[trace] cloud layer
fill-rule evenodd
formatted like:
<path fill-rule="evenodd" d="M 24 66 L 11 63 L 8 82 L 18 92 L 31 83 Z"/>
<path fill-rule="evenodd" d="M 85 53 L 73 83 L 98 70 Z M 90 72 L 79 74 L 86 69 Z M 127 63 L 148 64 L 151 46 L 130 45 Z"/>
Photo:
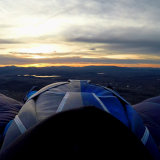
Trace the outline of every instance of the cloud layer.
<path fill-rule="evenodd" d="M 151 64 L 149 65 L 159 64 L 159 60 L 150 59 L 124 59 L 106 58 L 85 58 L 77 56 L 78 57 L 60 57 L 44 58 L 40 59 L 26 58 L 16 57 L 14 56 L 2 55 L 0 60 L 0 64 L 3 65 L 23 65 L 40 64 L 44 64 L 44 63 L 49 65 L 60 64 L 75 64 L 73 65 L 80 64 L 93 64 L 91 65 L 98 64 L 106 65 L 109 64 L 138 64 Z"/>
<path fill-rule="evenodd" d="M 160 1 L 140 0 L 86 0 L 85 2 L 77 0 L 38 0 L 16 0 L 12 1 L 6 0 L 4 1 L 0 1 L 0 20 L 0 63 L 4 65 L 15 64 L 50 63 L 87 63 L 118 64 L 122 63 L 127 64 L 160 64 L 160 14 Z M 35 45 L 38 46 L 50 45 L 55 46 L 55 52 L 53 57 L 50 53 L 41 53 L 41 51 L 37 51 L 37 56 L 43 56 L 38 60 L 32 57 L 33 54 L 28 52 L 26 53 L 20 51 L 21 49 L 34 47 Z M 109 55 L 114 55 L 114 58 L 108 58 Z M 129 58 L 122 58 L 129 54 Z"/>

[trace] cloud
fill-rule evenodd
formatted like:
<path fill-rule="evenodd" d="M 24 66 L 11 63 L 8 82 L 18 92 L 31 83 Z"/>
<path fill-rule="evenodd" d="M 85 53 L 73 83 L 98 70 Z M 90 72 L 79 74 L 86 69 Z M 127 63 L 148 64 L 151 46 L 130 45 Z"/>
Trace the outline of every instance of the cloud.
<path fill-rule="evenodd" d="M 14 56 L 2 55 L 0 57 L 0 64 L 3 65 L 20 65 L 29 64 L 44 63 L 53 64 L 51 65 L 58 64 L 66 64 L 64 63 L 70 64 L 74 64 L 72 63 L 79 64 L 114 64 L 141 64 L 139 63 L 148 64 L 159 64 L 159 60 L 154 59 L 148 60 L 150 59 L 120 59 L 102 58 L 91 58 L 73 57 L 61 57 L 47 58 L 41 59 L 23 58 L 18 57 Z"/>
<path fill-rule="evenodd" d="M 120 28 L 104 29 L 97 32 L 86 30 L 79 30 L 79 35 L 73 34 L 75 33 L 70 34 L 70 38 L 67 34 L 67 40 L 73 42 L 80 42 L 94 44 L 102 44 L 103 48 L 113 51 L 128 52 L 150 54 L 155 54 L 159 55 L 160 53 L 160 31 L 156 28 L 152 28 L 136 27 L 128 27 L 124 28 Z"/>
<path fill-rule="evenodd" d="M 99 57 L 104 56 L 102 55 L 100 56 L 99 53 L 91 53 L 96 50 L 95 49 L 93 50 L 94 49 L 90 50 L 89 48 L 88 52 L 77 52 L 79 51 L 75 52 L 58 52 L 54 51 L 56 52 L 44 53 L 33 53 L 17 52 L 11 52 L 8 54 L 7 55 L 11 57 L 26 58 L 33 58 L 34 56 L 38 56 L 44 59 L 46 56 L 46 58 L 50 58 L 54 59 L 55 58 L 59 58 L 57 57 L 61 58 L 64 57 L 62 58 L 75 57 L 77 56 L 82 57 L 92 57 L 90 58 L 95 57 Z"/>
<path fill-rule="evenodd" d="M 13 39 L 0 39 L 0 44 L 15 44 L 24 43 L 22 41 L 18 41 Z"/>
<path fill-rule="evenodd" d="M 4 29 L 13 27 L 14 25 L 1 24 L 0 25 L 0 29 Z"/>

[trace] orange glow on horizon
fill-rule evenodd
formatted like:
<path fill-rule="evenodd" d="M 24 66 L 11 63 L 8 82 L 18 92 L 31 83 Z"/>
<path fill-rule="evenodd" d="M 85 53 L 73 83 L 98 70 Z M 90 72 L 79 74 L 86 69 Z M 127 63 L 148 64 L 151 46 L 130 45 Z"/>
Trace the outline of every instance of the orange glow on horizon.
<path fill-rule="evenodd" d="M 78 67 L 93 66 L 110 66 L 125 67 L 143 67 L 148 68 L 146 67 L 156 68 L 160 68 L 160 64 L 94 64 L 94 63 L 80 64 L 82 63 L 78 64 L 72 63 L 68 64 L 70 63 L 66 64 L 51 64 L 41 63 L 39 64 L 26 64 L 20 65 L 16 64 L 12 65 L 0 65 L 0 67 L 10 66 L 23 67 L 45 67 L 60 66 L 65 66 L 74 67 Z"/>

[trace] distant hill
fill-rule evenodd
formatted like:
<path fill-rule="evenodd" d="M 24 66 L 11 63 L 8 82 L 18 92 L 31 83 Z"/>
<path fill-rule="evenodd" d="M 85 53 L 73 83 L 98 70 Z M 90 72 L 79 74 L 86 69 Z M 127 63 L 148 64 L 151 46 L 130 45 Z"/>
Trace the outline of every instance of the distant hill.
<path fill-rule="evenodd" d="M 133 73 L 140 73 L 147 74 L 152 72 L 152 74 L 157 74 L 160 70 L 160 68 L 133 68 L 125 67 L 107 66 L 95 66 L 77 67 L 70 67 L 66 66 L 54 67 L 38 67 L 40 68 L 34 67 L 21 67 L 9 66 L 7 67 L 0 67 L 0 74 L 4 74 L 12 75 L 26 73 L 37 73 L 44 74 L 48 73 L 49 74 L 61 71 L 62 72 L 68 71 L 69 72 L 78 72 L 76 71 L 83 72 L 99 72 L 116 73 L 121 73 L 119 72 L 128 73 L 126 72 Z"/>

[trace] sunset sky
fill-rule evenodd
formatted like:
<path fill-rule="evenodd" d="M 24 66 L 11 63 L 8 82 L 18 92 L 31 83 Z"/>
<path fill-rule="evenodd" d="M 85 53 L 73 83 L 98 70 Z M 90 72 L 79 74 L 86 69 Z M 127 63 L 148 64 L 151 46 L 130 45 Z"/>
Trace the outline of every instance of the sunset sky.
<path fill-rule="evenodd" d="M 158 0 L 78 0 L 4 0 L 0 2 L 0 66 L 7 66 L 11 65 L 24 66 L 44 66 L 65 65 L 74 66 L 97 65 L 113 65 L 120 66 L 143 67 L 160 67 L 160 1 Z"/>

